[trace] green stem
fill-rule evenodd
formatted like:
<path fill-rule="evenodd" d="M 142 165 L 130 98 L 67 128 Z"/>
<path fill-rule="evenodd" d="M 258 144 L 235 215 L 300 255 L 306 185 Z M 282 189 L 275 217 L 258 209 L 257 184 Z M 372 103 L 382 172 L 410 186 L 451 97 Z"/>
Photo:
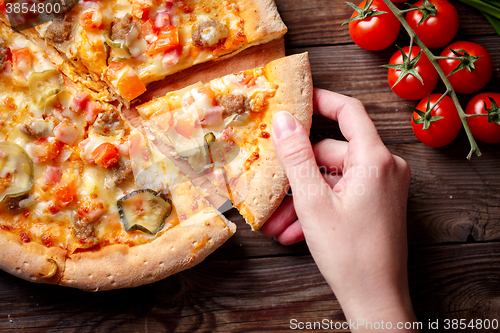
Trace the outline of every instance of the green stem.
<path fill-rule="evenodd" d="M 466 114 L 466 116 L 467 118 L 472 117 L 479 117 L 488 116 L 488 114 Z"/>
<path fill-rule="evenodd" d="M 409 8 L 411 9 L 401 10 L 400 9 L 401 13 L 402 13 L 404 14 L 410 12 L 419 10 L 419 8 Z"/>
<path fill-rule="evenodd" d="M 467 122 L 467 117 L 461 106 L 454 90 L 446 76 L 438 63 L 437 59 L 420 39 L 409 25 L 404 18 L 403 13 L 389 0 L 382 0 L 385 3 L 398 19 L 407 32 L 411 39 L 415 41 L 420 48 L 421 48 L 435 68 L 443 83 L 445 84 L 446 88 L 456 107 L 467 135 L 471 149 L 467 157 L 470 160 L 474 152 L 477 156 L 481 156 L 480 150 L 471 132 Z M 464 0 L 468 2 L 473 0 Z"/>
<path fill-rule="evenodd" d="M 449 91 L 448 90 L 444 93 L 443 93 L 433 106 L 429 112 L 433 110 L 441 101 L 444 97 L 448 95 Z"/>
<path fill-rule="evenodd" d="M 457 60 L 462 61 L 467 59 L 469 58 L 463 57 L 451 57 L 439 56 L 435 56 L 435 59 L 440 60 Z"/>

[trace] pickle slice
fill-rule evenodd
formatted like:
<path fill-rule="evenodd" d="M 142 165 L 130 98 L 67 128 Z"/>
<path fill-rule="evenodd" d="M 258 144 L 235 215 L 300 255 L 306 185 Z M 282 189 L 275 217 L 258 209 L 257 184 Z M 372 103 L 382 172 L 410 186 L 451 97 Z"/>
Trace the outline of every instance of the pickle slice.
<path fill-rule="evenodd" d="M 35 72 L 31 74 L 28 78 L 28 83 L 31 97 L 32 101 L 37 108 L 43 108 L 51 99 L 64 90 L 63 80 L 61 75 L 58 70 L 49 70 L 42 72 Z"/>
<path fill-rule="evenodd" d="M 168 198 L 161 194 L 149 189 L 144 189 L 142 190 L 134 191 L 118 200 L 117 204 L 119 213 L 123 226 L 126 231 L 133 231 L 138 230 L 152 234 L 158 233 L 163 227 L 166 219 L 171 214 L 172 208 L 172 201 Z"/>
<path fill-rule="evenodd" d="M 119 41 L 113 41 L 110 36 L 110 32 L 109 29 L 104 32 L 103 36 L 107 45 L 112 48 L 113 52 L 113 58 L 110 60 L 113 62 L 122 62 L 130 58 L 132 55 L 129 48 L 126 44 L 126 43 Z"/>
<path fill-rule="evenodd" d="M 4 141 L 5 142 L 0 142 L 0 203 L 11 197 L 15 197 L 23 195 L 30 191 L 34 182 L 34 165 L 32 160 L 23 148 L 16 143 Z"/>

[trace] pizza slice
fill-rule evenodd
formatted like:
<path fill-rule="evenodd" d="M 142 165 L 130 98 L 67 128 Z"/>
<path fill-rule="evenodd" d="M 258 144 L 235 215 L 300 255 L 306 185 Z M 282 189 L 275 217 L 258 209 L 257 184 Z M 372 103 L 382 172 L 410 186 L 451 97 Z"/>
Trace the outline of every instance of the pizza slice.
<path fill-rule="evenodd" d="M 288 181 L 278 159 L 271 138 L 271 125 L 274 114 L 282 110 L 287 110 L 300 120 L 306 130 L 310 129 L 312 118 L 312 81 L 307 53 L 282 58 L 272 62 L 263 67 L 225 76 L 206 83 L 198 83 L 138 106 L 137 110 L 146 121 L 147 126 L 175 150 L 175 155 L 188 161 L 191 167 L 211 180 L 218 192 L 229 197 L 235 206 L 254 230 L 259 229 L 278 207 L 287 192 Z"/>
<path fill-rule="evenodd" d="M 127 101 L 131 101 L 146 91 L 146 86 L 150 83 L 197 64 L 233 55 L 251 46 L 264 43 L 282 36 L 286 33 L 286 27 L 281 20 L 273 0 L 171 0 L 167 1 L 147 0 L 103 0 L 99 1 L 82 1 L 64 16 L 35 28 L 37 32 L 45 41 L 58 50 L 82 72 L 87 71 L 93 76 L 94 80 L 105 80 L 117 94 Z M 34 30 L 30 36 L 35 36 Z"/>
<path fill-rule="evenodd" d="M 132 127 L 115 106 L 100 101 L 97 94 L 64 76 L 47 58 L 45 52 L 22 35 L 12 32 L 5 25 L 0 25 L 0 244 L 3 254 L 0 258 L 0 268 L 12 274 L 31 281 L 58 284 L 88 290 L 103 290 L 135 286 L 155 281 L 199 263 L 233 234 L 236 228 L 208 204 L 203 194 L 137 129 Z"/>

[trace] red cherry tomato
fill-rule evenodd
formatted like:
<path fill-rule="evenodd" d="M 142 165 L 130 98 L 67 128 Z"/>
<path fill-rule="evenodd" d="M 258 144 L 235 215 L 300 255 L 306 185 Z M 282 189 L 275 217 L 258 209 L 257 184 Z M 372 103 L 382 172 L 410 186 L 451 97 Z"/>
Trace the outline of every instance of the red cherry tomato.
<path fill-rule="evenodd" d="M 486 116 L 481 117 L 471 117 L 467 118 L 467 122 L 474 137 L 483 142 L 495 144 L 500 143 L 500 124 L 488 122 Z M 492 109 L 491 102 L 488 97 L 488 96 L 494 99 L 496 103 L 500 106 L 500 93 L 481 93 L 472 98 L 468 104 L 465 111 L 466 114 L 488 114 L 484 107 L 485 102 L 488 109 Z"/>
<path fill-rule="evenodd" d="M 429 0 L 429 2 L 433 4 L 437 11 L 437 14 L 429 16 L 425 21 L 419 24 L 423 16 L 422 12 L 418 11 L 407 12 L 406 19 L 411 28 L 415 31 L 423 43 L 430 48 L 440 48 L 450 43 L 457 33 L 459 26 L 459 17 L 456 9 L 452 4 L 445 0 Z M 413 5 L 421 8 L 424 0 L 420 0 Z"/>
<path fill-rule="evenodd" d="M 388 73 L 388 83 L 392 90 L 400 97 L 409 100 L 413 100 L 422 99 L 433 91 L 438 81 L 438 74 L 432 64 L 428 59 L 426 55 L 422 52 L 421 57 L 414 67 L 422 79 L 423 84 L 414 76 L 411 74 L 406 75 L 403 79 L 394 86 L 401 74 L 401 70 L 393 69 L 389 68 Z M 391 58 L 389 63 L 392 65 L 397 64 L 403 64 L 404 60 L 400 51 L 397 51 Z M 411 54 L 411 59 L 415 59 L 421 49 L 417 46 L 413 46 Z M 409 57 L 409 46 L 402 49 L 405 54 Z"/>
<path fill-rule="evenodd" d="M 415 123 L 414 119 L 418 119 L 422 117 L 416 112 L 413 112 L 411 121 L 413 132 L 420 141 L 426 145 L 432 147 L 442 147 L 452 142 L 457 136 L 462 126 L 462 123 L 453 100 L 449 96 L 445 96 L 431 111 L 431 116 L 440 117 L 444 118 L 431 122 L 429 128 L 425 130 L 423 129 L 424 125 Z M 429 96 L 420 101 L 416 108 L 417 109 L 425 113 Z M 432 108 L 441 96 L 440 94 L 430 94 L 430 107 Z"/>
<path fill-rule="evenodd" d="M 402 3 L 409 2 L 407 0 L 391 0 L 392 3 Z"/>
<path fill-rule="evenodd" d="M 386 13 L 368 17 L 362 20 L 353 21 L 349 23 L 349 30 L 352 40 L 361 48 L 372 51 L 381 50 L 393 45 L 399 33 L 400 27 L 400 22 L 386 5 L 380 0 L 374 0 L 368 9 L 372 10 L 383 11 Z M 359 7 L 364 8 L 366 1 L 362 1 Z M 359 14 L 355 10 L 351 17 L 352 18 Z"/>
<path fill-rule="evenodd" d="M 467 67 L 449 76 L 448 79 L 455 91 L 464 94 L 470 94 L 478 91 L 484 87 L 491 78 L 493 69 L 492 60 L 486 49 L 480 45 L 472 42 L 464 41 L 460 41 L 451 44 L 441 53 L 441 57 L 456 57 L 450 49 L 452 49 L 463 55 L 463 51 L 458 50 L 465 50 L 470 56 L 477 57 L 482 57 L 472 63 L 475 69 L 471 71 Z M 460 61 L 451 59 L 439 59 L 439 65 L 443 70 L 444 74 L 448 76 L 455 68 L 460 65 Z"/>

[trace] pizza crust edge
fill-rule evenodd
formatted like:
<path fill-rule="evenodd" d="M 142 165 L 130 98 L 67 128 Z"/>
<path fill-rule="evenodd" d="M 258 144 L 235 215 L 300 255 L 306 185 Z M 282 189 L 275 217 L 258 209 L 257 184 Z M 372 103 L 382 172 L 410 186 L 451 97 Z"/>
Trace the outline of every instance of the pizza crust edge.
<path fill-rule="evenodd" d="M 303 53 L 276 60 L 263 67 L 269 81 L 279 86 L 275 96 L 269 100 L 269 105 L 263 121 L 267 126 L 267 130 L 270 134 L 273 116 L 280 111 L 288 111 L 298 119 L 309 135 L 312 121 L 313 107 L 313 86 L 308 54 Z M 242 200 L 239 209 L 240 213 L 251 226 L 253 230 L 258 230 L 271 216 L 281 203 L 287 193 L 288 185 L 288 180 L 278 158 L 271 138 L 265 140 L 259 139 L 260 158 L 252 164 L 246 182 L 252 184 L 248 193 Z"/>
<path fill-rule="evenodd" d="M 59 283 L 63 286 L 73 287 L 87 291 L 98 291 L 134 287 L 155 282 L 194 266 L 198 264 L 230 238 L 235 233 L 235 227 L 218 213 L 214 208 L 210 207 L 205 211 L 211 215 L 209 219 L 200 218 L 201 215 L 171 229 L 150 243 L 131 247 L 123 244 L 110 245 L 94 252 L 85 252 L 71 255 L 67 258 L 65 271 Z"/>

